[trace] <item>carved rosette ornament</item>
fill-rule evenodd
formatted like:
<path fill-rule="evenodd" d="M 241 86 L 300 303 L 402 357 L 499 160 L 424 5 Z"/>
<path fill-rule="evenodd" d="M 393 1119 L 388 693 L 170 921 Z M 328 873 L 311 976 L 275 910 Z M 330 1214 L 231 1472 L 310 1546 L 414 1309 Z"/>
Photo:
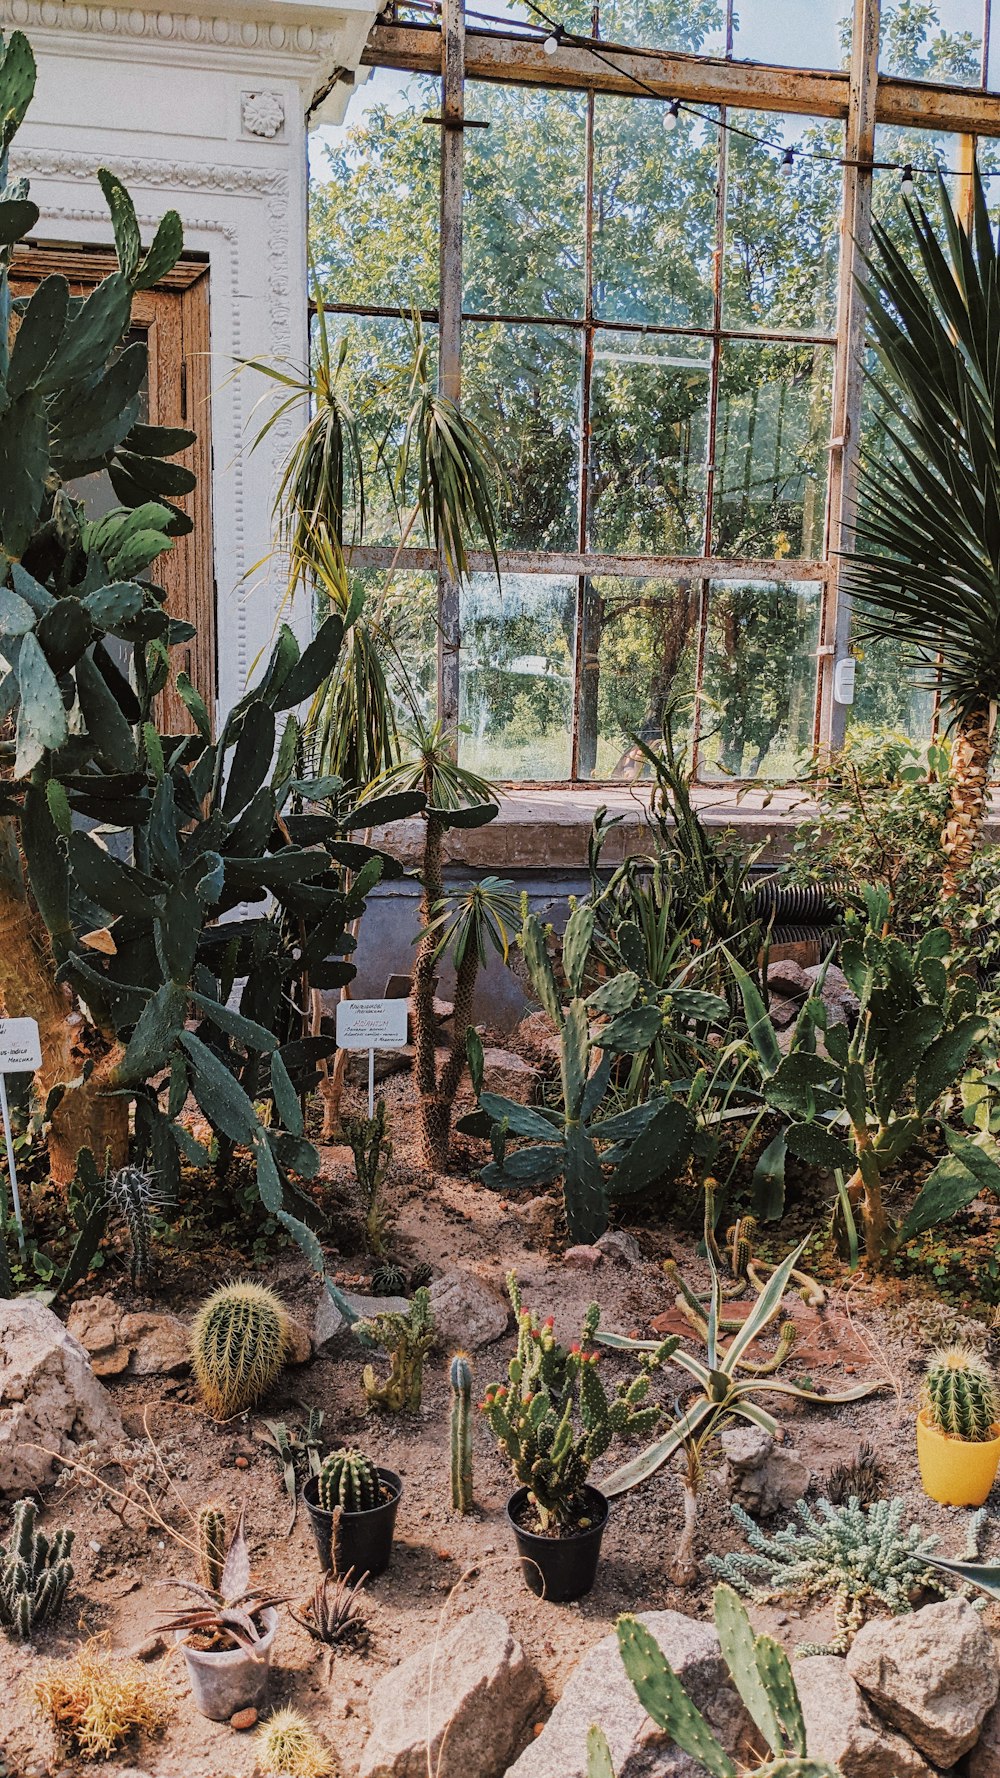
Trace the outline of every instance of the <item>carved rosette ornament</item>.
<path fill-rule="evenodd" d="M 272 92 L 243 93 L 241 104 L 241 119 L 244 130 L 253 135 L 269 139 L 276 137 L 284 127 L 285 115 L 284 105 L 280 96 Z"/>

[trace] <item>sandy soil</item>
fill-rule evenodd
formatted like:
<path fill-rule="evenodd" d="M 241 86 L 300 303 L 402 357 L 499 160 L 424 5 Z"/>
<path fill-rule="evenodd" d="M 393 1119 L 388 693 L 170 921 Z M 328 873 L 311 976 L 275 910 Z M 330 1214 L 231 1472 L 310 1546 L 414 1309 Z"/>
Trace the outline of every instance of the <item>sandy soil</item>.
<path fill-rule="evenodd" d="M 140 1437 L 145 1422 L 169 1457 L 175 1488 L 192 1507 L 217 1498 L 234 1514 L 245 1501 L 256 1579 L 300 1602 L 318 1577 L 304 1512 L 291 1535 L 278 1461 L 257 1437 L 263 1416 L 296 1418 L 296 1407 L 322 1406 L 329 1442 L 357 1442 L 405 1478 L 393 1564 L 366 1592 L 367 1646 L 337 1654 L 326 1679 L 326 1654 L 283 1612 L 272 1698 L 299 1705 L 333 1744 L 345 1775 L 354 1773 L 368 1729 L 367 1699 L 375 1679 L 427 1642 L 441 1626 L 479 1603 L 501 1609 L 542 1673 L 553 1701 L 582 1653 L 609 1630 L 621 1610 L 671 1607 L 702 1616 L 710 1610 L 711 1576 L 685 1592 L 673 1587 L 666 1572 L 680 1522 L 680 1481 L 666 1471 L 613 1508 L 596 1589 L 581 1605 L 552 1605 L 525 1591 L 503 1513 L 511 1481 L 482 1421 L 475 1426 L 476 1513 L 457 1517 L 449 1508 L 447 1352 L 428 1363 L 420 1418 L 366 1417 L 360 1386 L 362 1360 L 350 1352 L 287 1371 L 272 1401 L 235 1424 L 217 1427 L 204 1415 L 188 1382 L 124 1382 L 110 1385 L 129 1432 Z M 397 1160 L 391 1186 L 400 1217 L 393 1248 L 400 1257 L 469 1266 L 499 1285 L 512 1265 L 522 1278 L 526 1301 L 555 1314 L 559 1333 L 571 1338 L 591 1297 L 601 1300 L 604 1326 L 643 1332 L 673 1301 L 659 1262 L 671 1252 L 696 1284 L 705 1277 L 691 1240 L 669 1229 L 635 1230 L 644 1258 L 628 1268 L 606 1261 L 590 1275 L 563 1263 L 544 1206 L 532 1218 L 462 1176 L 428 1181 Z M 159 1578 L 187 1572 L 185 1554 L 157 1529 L 126 1526 L 91 1493 L 71 1483 L 49 1494 L 44 1524 L 72 1523 L 77 1530 L 75 1587 L 61 1624 L 40 1636 L 36 1652 L 0 1639 L 0 1743 L 14 1778 L 63 1778 L 94 1769 L 67 1758 L 31 1705 L 26 1689 L 37 1654 L 65 1654 L 85 1634 L 105 1635 L 114 1649 L 141 1649 L 178 1596 L 156 1585 Z M 924 1530 L 940 1532 L 945 1554 L 962 1544 L 966 1514 L 936 1507 L 921 1494 L 916 1469 L 911 1416 L 931 1322 L 918 1306 L 905 1316 L 890 1313 L 884 1293 L 860 1285 L 834 1294 L 807 1368 L 828 1389 L 881 1377 L 891 1386 L 872 1400 L 833 1409 L 775 1401 L 791 1438 L 819 1479 L 871 1436 L 899 1492 Z M 205 1721 L 193 1712 L 179 1655 L 172 1651 L 155 1659 L 176 1693 L 176 1712 L 165 1734 L 124 1754 L 109 1770 L 135 1767 L 151 1778 L 244 1778 L 256 1770 L 255 1738 Z M 153 1305 L 185 1313 L 227 1268 L 208 1260 L 165 1267 Z M 311 1320 L 318 1287 L 295 1253 L 283 1253 L 260 1270 L 303 1320 Z M 742 1544 L 714 1469 L 706 1477 L 700 1523 L 703 1550 L 724 1551 Z M 790 1645 L 829 1633 L 830 1614 L 816 1611 L 806 1622 L 791 1607 L 754 1613 Z M 478 1355 L 477 1385 L 500 1378 L 510 1353 L 509 1339 Z M 405 1076 L 389 1087 L 398 1129 L 405 1128 L 413 1095 Z M 348 1176 L 337 1157 L 326 1168 L 335 1182 Z M 357 1272 L 358 1260 L 343 1259 L 341 1277 Z M 804 1370 L 809 1346 L 787 1373 Z"/>

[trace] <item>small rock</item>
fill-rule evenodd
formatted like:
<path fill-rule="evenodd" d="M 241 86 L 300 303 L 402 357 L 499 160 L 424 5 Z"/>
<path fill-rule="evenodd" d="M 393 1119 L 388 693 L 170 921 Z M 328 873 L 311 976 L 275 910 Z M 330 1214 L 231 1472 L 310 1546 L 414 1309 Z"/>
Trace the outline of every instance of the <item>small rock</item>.
<path fill-rule="evenodd" d="M 544 1729 L 510 1769 L 507 1778 L 587 1778 L 587 1735 L 592 1723 L 600 1724 L 608 1738 L 616 1778 L 694 1778 L 702 1771 L 653 1723 L 640 1702 L 623 1666 L 616 1635 L 612 1633 L 593 1646 L 571 1675 Z M 693 1703 L 703 1713 L 728 1754 L 746 1760 L 760 1746 L 748 1716 L 733 1687 L 714 1630 L 678 1612 L 660 1611 L 639 1613 L 639 1620 L 652 1632 Z"/>
<path fill-rule="evenodd" d="M 524 1741 L 542 1697 L 542 1681 L 499 1612 L 477 1608 L 437 1641 L 433 1638 L 376 1683 L 370 1699 L 372 1733 L 361 1757 L 360 1778 L 424 1778 L 431 1770 L 437 1778 L 500 1778 Z"/>
<path fill-rule="evenodd" d="M 788 1000 L 802 1001 L 812 993 L 813 980 L 804 968 L 792 959 L 787 958 L 770 964 L 767 973 L 767 985 L 769 993 Z"/>
<path fill-rule="evenodd" d="M 230 1719 L 230 1727 L 238 1732 L 242 1732 L 252 1729 L 258 1721 L 258 1711 L 250 1706 L 233 1714 Z"/>
<path fill-rule="evenodd" d="M 250 1466 L 250 1461 L 246 1456 L 238 1455 L 234 1460 L 234 1467 L 239 1470 L 246 1471 Z"/>
<path fill-rule="evenodd" d="M 476 1351 L 501 1337 L 508 1329 L 509 1305 L 494 1287 L 469 1270 L 452 1266 L 432 1281 L 429 1288 L 438 1341 L 443 1347 Z"/>
<path fill-rule="evenodd" d="M 488 1048 L 484 1050 L 483 1067 L 483 1090 L 528 1105 L 533 1100 L 538 1079 L 538 1071 L 520 1056 L 502 1049 Z"/>
<path fill-rule="evenodd" d="M 859 1631 L 846 1659 L 848 1671 L 886 1721 L 902 1731 L 934 1763 L 947 1769 L 976 1744 L 983 1722 L 1000 1695 L 1000 1670 L 992 1641 L 968 1599 L 953 1597 L 902 1617 L 872 1620 Z"/>
<path fill-rule="evenodd" d="M 561 1043 L 559 1035 L 552 1021 L 544 1011 L 539 1010 L 531 1013 L 521 1020 L 512 1036 L 512 1041 L 540 1068 L 547 1072 L 554 1068 L 558 1069 L 561 1058 Z"/>
<path fill-rule="evenodd" d="M 286 1363 L 295 1366 L 301 1366 L 309 1362 L 313 1355 L 313 1341 L 309 1330 L 299 1321 L 291 1316 L 287 1317 L 288 1341 L 285 1357 Z"/>
<path fill-rule="evenodd" d="M 563 1263 L 570 1268 L 588 1272 L 595 1270 L 602 1263 L 603 1253 L 598 1245 L 576 1245 L 566 1250 L 563 1256 Z"/>
<path fill-rule="evenodd" d="M 59 1468 L 58 1456 L 73 1456 L 82 1442 L 93 1440 L 99 1445 L 118 1443 L 124 1436 L 121 1420 L 107 1392 L 95 1377 L 85 1349 L 68 1331 L 56 1315 L 35 1296 L 0 1301 L 0 1493 L 33 1491 L 50 1483 Z M 54 1460 L 41 1446 L 58 1454 Z"/>
<path fill-rule="evenodd" d="M 720 1443 L 726 1465 L 725 1484 L 730 1498 L 756 1517 L 769 1517 L 780 1511 L 787 1511 L 806 1494 L 811 1481 L 811 1472 L 794 1446 L 775 1443 L 771 1434 L 755 1426 L 740 1424 L 727 1429 L 721 1436 Z"/>
<path fill-rule="evenodd" d="M 775 998 L 769 1002 L 768 1011 L 772 1023 L 777 1030 L 782 1031 L 787 1030 L 798 1017 L 800 1010 L 800 1003 L 786 998 Z"/>
<path fill-rule="evenodd" d="M 146 1663 L 157 1659 L 166 1652 L 168 1646 L 164 1637 L 155 1633 L 132 1645 L 125 1651 L 127 1658 Z"/>
<path fill-rule="evenodd" d="M 623 1266 L 630 1266 L 641 1262 L 642 1254 L 638 1243 L 634 1237 L 623 1230 L 606 1230 L 595 1244 L 602 1254 L 606 1256 L 614 1262 Z"/>
<path fill-rule="evenodd" d="M 347 1342 L 351 1339 L 349 1325 L 325 1289 L 320 1294 L 316 1312 L 313 1333 L 316 1351 L 323 1352 L 331 1350 L 340 1341 Z M 406 1314 L 409 1308 L 409 1300 L 401 1297 L 374 1297 L 344 1291 L 344 1295 L 355 1315 L 362 1319 L 368 1319 L 381 1313 L 392 1312 Z"/>
<path fill-rule="evenodd" d="M 933 1769 L 909 1743 L 881 1722 L 848 1672 L 845 1660 L 835 1656 L 810 1656 L 795 1662 L 793 1670 L 805 1723 L 807 1748 L 811 1757 L 826 1761 L 846 1778 L 934 1778 Z"/>
<path fill-rule="evenodd" d="M 106 1378 L 125 1374 L 137 1376 L 182 1374 L 190 1369 L 190 1337 L 187 1325 L 176 1315 L 151 1311 L 124 1313 L 113 1297 L 106 1294 L 80 1300 L 71 1307 L 67 1322 L 68 1331 L 81 1342 L 90 1357 L 95 1375 Z"/>

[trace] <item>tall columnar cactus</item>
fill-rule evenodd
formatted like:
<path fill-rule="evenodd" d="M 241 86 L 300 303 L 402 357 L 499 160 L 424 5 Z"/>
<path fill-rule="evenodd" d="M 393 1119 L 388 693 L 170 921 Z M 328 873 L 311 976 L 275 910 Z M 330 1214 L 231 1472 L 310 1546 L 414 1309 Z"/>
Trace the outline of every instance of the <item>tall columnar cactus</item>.
<path fill-rule="evenodd" d="M 351 1330 L 363 1344 L 381 1349 L 390 1356 L 390 1374 L 383 1382 L 379 1382 L 373 1367 L 367 1364 L 363 1374 L 363 1385 L 366 1397 L 371 1404 L 396 1412 L 419 1412 L 422 1399 L 423 1362 L 435 1338 L 434 1318 L 428 1289 L 422 1288 L 415 1291 L 408 1313 L 387 1312 L 366 1320 L 355 1320 Z"/>
<path fill-rule="evenodd" d="M 473 1366 L 467 1355 L 460 1352 L 452 1358 L 450 1368 L 451 1404 L 450 1439 L 451 1447 L 451 1497 L 453 1509 L 464 1514 L 473 1509 L 473 1483 L 471 1401 L 473 1378 Z"/>
<path fill-rule="evenodd" d="M 151 1276 L 151 1230 L 150 1213 L 154 1200 L 154 1176 L 149 1170 L 133 1166 L 126 1166 L 112 1173 L 108 1183 L 108 1209 L 111 1215 L 118 1218 L 128 1230 L 131 1246 L 130 1269 L 132 1284 L 146 1284 Z"/>
<path fill-rule="evenodd" d="M 386 1133 L 386 1106 L 384 1100 L 379 1100 L 372 1118 L 362 1115 L 342 1117 L 343 1132 L 352 1151 L 358 1188 L 364 1212 L 365 1234 L 370 1252 L 380 1259 L 384 1253 L 390 1216 L 383 1200 L 383 1190 L 393 1152 L 392 1144 Z"/>
<path fill-rule="evenodd" d="M 507 1383 L 490 1385 L 481 1404 L 501 1451 L 509 1458 L 516 1480 L 528 1490 L 544 1528 L 569 1526 L 580 1514 L 591 1464 L 606 1452 L 615 1437 L 647 1434 L 657 1427 L 662 1411 L 646 1403 L 651 1373 L 680 1343 L 672 1338 L 642 1360 L 640 1372 L 630 1383 L 622 1383 L 614 1400 L 610 1402 L 598 1373 L 599 1354 L 592 1345 L 601 1313 L 595 1303 L 586 1311 L 580 1340 L 567 1350 L 555 1338 L 552 1316 L 542 1322 L 536 1312 L 523 1307 L 515 1274 L 508 1277 L 508 1288 L 518 1321 L 518 1348 L 509 1365 Z"/>
<path fill-rule="evenodd" d="M 572 1242 L 594 1242 L 608 1226 L 609 1202 L 641 1193 L 660 1180 L 676 1177 L 689 1158 L 692 1121 L 687 1109 L 672 1098 L 657 1098 L 625 1112 L 599 1117 L 618 1057 L 646 1051 L 661 1030 L 663 1016 L 657 1002 L 642 1002 L 642 984 L 637 974 L 625 971 L 583 996 L 596 914 L 590 903 L 574 905 L 563 936 L 562 961 L 570 997 L 567 1008 L 556 980 L 541 922 L 525 908 L 520 943 L 534 992 L 559 1033 L 561 1100 L 559 1109 L 526 1106 L 492 1093 L 479 1093 L 479 1106 L 495 1136 L 493 1162 L 482 1171 L 483 1184 L 505 1193 L 545 1185 L 561 1178 L 569 1237 Z M 528 1138 L 535 1146 L 506 1153 L 508 1138 Z M 458 1126 L 483 1135 L 474 1116 Z"/>
<path fill-rule="evenodd" d="M 74 1531 L 63 1528 L 50 1540 L 36 1528 L 37 1507 L 31 1499 L 23 1499 L 15 1505 L 11 1535 L 0 1551 L 0 1624 L 16 1638 L 26 1641 L 38 1627 L 55 1619 L 61 1608 L 74 1573 L 70 1556 L 74 1540 Z"/>
<path fill-rule="evenodd" d="M 338 1507 L 349 1513 L 371 1511 L 380 1504 L 381 1486 L 377 1467 L 367 1455 L 357 1449 L 351 1448 L 330 1453 L 324 1460 L 317 1476 L 317 1497 L 319 1506 L 326 1512 L 334 1512 Z"/>
<path fill-rule="evenodd" d="M 995 1381 L 985 1363 L 968 1346 L 957 1344 L 940 1350 L 934 1355 L 926 1371 L 922 1392 L 924 1408 L 938 1429 L 949 1436 L 968 1442 L 983 1442 L 995 1437 L 1000 1408 Z"/>
<path fill-rule="evenodd" d="M 199 1572 L 202 1583 L 211 1593 L 219 1593 L 228 1546 L 226 1519 L 224 1509 L 216 1504 L 205 1504 L 197 1514 L 197 1533 L 199 1553 Z"/>
<path fill-rule="evenodd" d="M 714 1597 L 715 1622 L 723 1653 L 735 1687 L 774 1758 L 753 1769 L 757 1778 L 839 1778 L 834 1767 L 807 1757 L 805 1726 L 790 1663 L 781 1646 L 768 1636 L 755 1636 L 745 1609 L 731 1588 L 719 1586 Z M 740 1770 L 723 1748 L 704 1717 L 687 1695 L 651 1631 L 632 1616 L 619 1619 L 618 1638 L 623 1665 L 646 1712 L 677 1746 L 715 1778 L 738 1778 Z"/>
<path fill-rule="evenodd" d="M 199 1389 L 209 1412 L 222 1421 L 254 1405 L 267 1393 L 277 1379 L 289 1344 L 288 1319 L 283 1305 L 272 1291 L 249 1280 L 220 1287 L 200 1308 L 192 1328 L 192 1362 Z"/>

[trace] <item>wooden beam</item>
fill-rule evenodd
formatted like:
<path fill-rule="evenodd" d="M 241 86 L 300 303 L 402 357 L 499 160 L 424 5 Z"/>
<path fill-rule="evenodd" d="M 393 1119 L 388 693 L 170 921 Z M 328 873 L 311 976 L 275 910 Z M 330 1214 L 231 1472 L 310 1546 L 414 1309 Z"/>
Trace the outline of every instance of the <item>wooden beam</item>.
<path fill-rule="evenodd" d="M 844 742 L 847 707 L 833 700 L 835 664 L 850 652 L 850 604 L 839 583 L 839 552 L 852 547 L 858 482 L 864 364 L 865 311 L 858 281 L 871 238 L 872 174 L 862 165 L 873 158 L 877 97 L 880 0 L 854 0 L 850 80 L 851 98 L 847 130 L 839 273 L 836 365 L 832 409 L 832 440 L 830 461 L 828 543 L 831 565 L 821 636 L 825 652 L 820 659 L 817 741 L 838 749 Z"/>
<path fill-rule="evenodd" d="M 754 581 L 759 580 L 772 584 L 826 583 L 830 570 L 828 564 L 818 560 L 741 558 L 622 556 L 572 552 L 554 552 L 501 549 L 498 553 L 502 574 L 547 574 L 572 578 L 582 575 L 630 579 Z M 439 560 L 435 549 L 420 546 L 358 545 L 345 552 L 351 570 L 435 572 Z M 493 559 L 488 550 L 469 550 L 469 563 L 471 572 L 495 574 Z"/>
<path fill-rule="evenodd" d="M 469 29 L 466 42 L 466 79 L 634 95 L 639 92 L 632 74 L 661 98 L 829 118 L 847 118 L 850 99 L 850 75 L 840 70 L 813 70 L 600 45 L 600 50 L 616 67 L 598 59 L 587 49 L 567 42 L 549 57 L 540 40 Z M 995 137 L 1000 136 L 1000 96 L 973 89 L 882 75 L 878 81 L 875 116 L 878 123 Z M 363 64 L 434 74 L 441 72 L 441 33 L 435 26 L 375 26 L 362 57 Z"/>

